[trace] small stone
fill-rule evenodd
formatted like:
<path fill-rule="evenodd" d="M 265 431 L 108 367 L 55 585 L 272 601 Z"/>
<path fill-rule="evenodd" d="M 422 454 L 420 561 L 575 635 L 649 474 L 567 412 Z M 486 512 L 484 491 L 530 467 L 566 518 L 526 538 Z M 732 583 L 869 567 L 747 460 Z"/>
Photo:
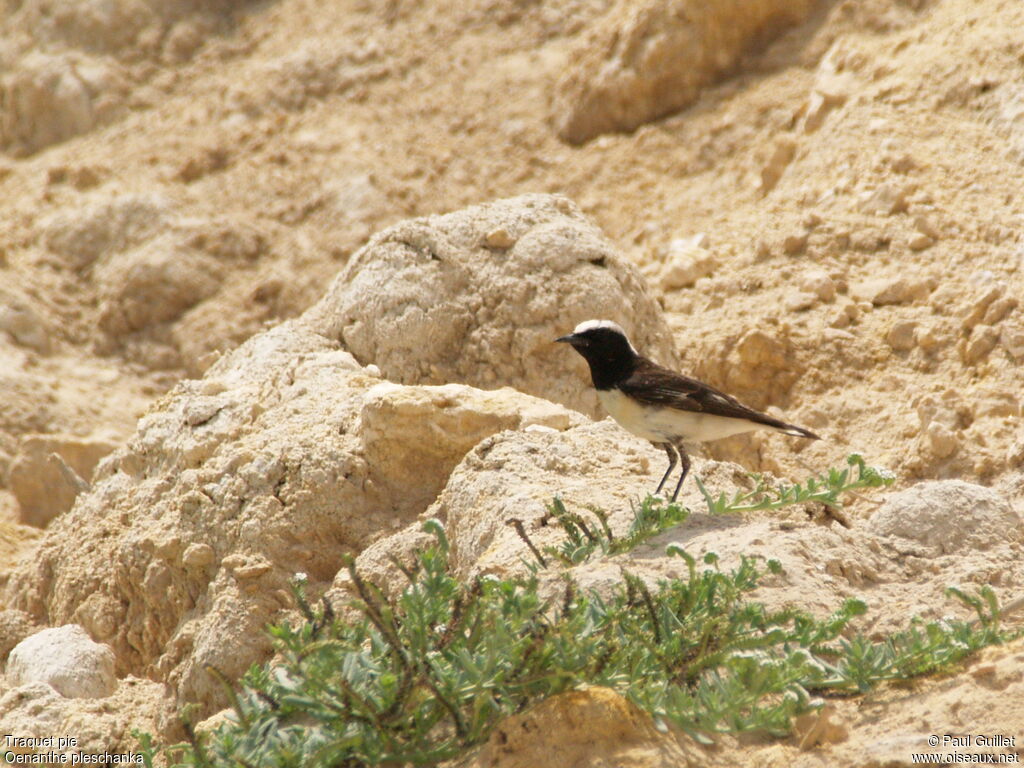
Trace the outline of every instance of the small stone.
<path fill-rule="evenodd" d="M 216 557 L 214 549 L 210 545 L 203 543 L 193 543 L 187 547 L 183 554 L 182 559 L 183 564 L 187 567 L 194 568 L 199 568 L 204 567 L 213 563 Z"/>
<path fill-rule="evenodd" d="M 1014 324 L 1012 325 L 1008 324 L 1003 326 L 1000 335 L 1000 343 L 1009 355 L 1016 361 L 1024 360 L 1024 327 Z"/>
<path fill-rule="evenodd" d="M 783 250 L 788 255 L 797 255 L 804 251 L 808 242 L 808 233 L 804 233 L 797 235 L 789 235 L 784 238 L 783 243 Z"/>
<path fill-rule="evenodd" d="M 803 273 L 799 281 L 799 287 L 804 292 L 813 294 L 823 301 L 827 302 L 832 300 L 836 294 L 836 287 L 834 282 L 827 272 L 821 269 L 813 269 Z"/>
<path fill-rule="evenodd" d="M 932 289 L 930 281 L 926 279 L 916 279 L 901 277 L 893 278 L 877 278 L 866 280 L 851 286 L 851 295 L 856 299 L 866 301 L 876 306 L 908 303 L 926 298 Z"/>
<path fill-rule="evenodd" d="M 962 318 L 962 327 L 967 331 L 983 320 L 991 304 L 1004 296 L 1005 292 L 1005 286 L 1000 284 L 990 286 L 968 305 L 957 313 Z"/>
<path fill-rule="evenodd" d="M 888 216 L 897 213 L 905 211 L 907 207 L 905 190 L 895 188 L 889 185 L 882 185 L 874 190 L 862 196 L 858 204 L 859 210 L 864 213 Z"/>
<path fill-rule="evenodd" d="M 918 233 L 909 238 L 908 245 L 911 250 L 918 251 L 926 249 L 935 243 L 934 239 L 927 235 Z"/>
<path fill-rule="evenodd" d="M 773 189 L 781 178 L 786 168 L 795 156 L 796 150 L 796 143 L 790 139 L 782 139 L 776 145 L 772 155 L 761 170 L 758 188 L 762 194 L 766 194 Z"/>
<path fill-rule="evenodd" d="M 700 278 L 710 275 L 718 266 L 718 260 L 703 247 L 694 243 L 692 238 L 673 240 L 669 245 L 667 262 L 663 268 L 659 282 L 663 290 L 668 291 L 691 286 Z"/>
<path fill-rule="evenodd" d="M 915 340 L 917 345 L 924 350 L 929 351 L 936 349 L 948 342 L 948 339 L 940 333 L 938 328 L 934 325 L 922 325 L 917 328 L 915 334 Z"/>
<path fill-rule="evenodd" d="M 915 216 L 914 223 L 915 229 L 921 234 L 936 240 L 940 240 L 940 232 L 930 217 L 923 215 Z"/>
<path fill-rule="evenodd" d="M 890 328 L 886 336 L 886 340 L 890 347 L 897 351 L 908 351 L 915 346 L 915 332 L 918 326 L 917 322 L 910 320 L 901 320 L 894 323 Z"/>
<path fill-rule="evenodd" d="M 959 442 L 955 434 L 948 428 L 944 425 L 938 422 L 933 422 L 928 425 L 925 434 L 931 451 L 937 458 L 942 459 L 947 458 L 953 454 L 959 448 Z"/>
<path fill-rule="evenodd" d="M 795 312 L 805 311 L 811 308 L 817 302 L 817 295 L 801 291 L 788 294 L 785 300 L 785 307 L 788 311 Z"/>
<path fill-rule="evenodd" d="M 0 304 L 0 332 L 7 332 L 17 344 L 33 349 L 44 354 L 50 351 L 51 345 L 49 333 L 44 323 L 32 308 L 25 304 L 16 303 L 12 304 Z"/>
<path fill-rule="evenodd" d="M 485 238 L 485 243 L 487 247 L 499 249 L 507 249 L 512 247 L 516 241 L 505 228 L 498 228 L 488 233 Z"/>
<path fill-rule="evenodd" d="M 999 340 L 999 332 L 991 326 L 979 325 L 974 327 L 963 351 L 963 358 L 966 363 L 973 364 L 978 363 L 990 353 Z"/>
<path fill-rule="evenodd" d="M 990 304 L 986 310 L 981 322 L 986 325 L 994 325 L 1002 320 L 1017 307 L 1018 303 L 1017 299 L 1012 297 L 1007 296 L 996 300 Z"/>

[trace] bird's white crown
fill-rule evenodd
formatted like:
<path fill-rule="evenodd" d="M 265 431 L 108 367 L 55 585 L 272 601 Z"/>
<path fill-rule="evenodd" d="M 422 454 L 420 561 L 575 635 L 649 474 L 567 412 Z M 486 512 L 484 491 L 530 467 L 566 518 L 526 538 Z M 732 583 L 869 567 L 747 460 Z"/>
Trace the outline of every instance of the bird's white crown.
<path fill-rule="evenodd" d="M 630 347 L 634 352 L 636 351 L 622 327 L 614 321 L 594 319 L 582 322 L 575 327 L 573 334 L 581 334 L 594 329 L 601 328 L 605 328 L 621 334 L 627 341 Z"/>

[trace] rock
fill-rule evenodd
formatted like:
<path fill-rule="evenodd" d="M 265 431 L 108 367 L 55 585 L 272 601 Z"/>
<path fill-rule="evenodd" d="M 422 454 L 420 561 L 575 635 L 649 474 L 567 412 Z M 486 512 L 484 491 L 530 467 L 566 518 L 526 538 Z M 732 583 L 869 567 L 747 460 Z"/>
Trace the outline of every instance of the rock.
<path fill-rule="evenodd" d="M 1004 319 L 1018 306 L 1018 302 L 1016 298 L 1011 296 L 1005 296 L 992 302 L 987 308 L 981 322 L 986 325 L 995 325 L 999 323 Z"/>
<path fill-rule="evenodd" d="M 660 275 L 659 284 L 663 290 L 668 291 L 691 286 L 699 279 L 710 275 L 719 267 L 718 260 L 694 238 L 673 239 L 669 246 L 667 258 Z"/>
<path fill-rule="evenodd" d="M 855 299 L 862 301 L 867 301 L 876 306 L 900 304 L 909 303 L 925 299 L 934 287 L 930 278 L 892 277 L 894 278 L 873 278 L 851 285 L 850 292 Z"/>
<path fill-rule="evenodd" d="M 182 735 L 177 727 L 161 732 L 160 724 L 164 721 L 174 722 L 178 714 L 167 711 L 167 699 L 162 685 L 152 681 L 129 677 L 120 681 L 114 694 L 102 699 L 64 698 L 46 683 L 34 682 L 0 691 L 0 732 L 27 738 L 54 739 L 53 748 L 4 747 L 19 756 L 19 761 L 29 765 L 30 759 L 51 751 L 61 756 L 46 764 L 114 764 L 110 757 L 118 754 L 120 763 L 136 762 L 139 754 L 138 743 L 131 732 L 135 729 L 152 734 L 168 743 L 179 740 Z M 72 737 L 76 742 L 65 749 L 58 748 L 58 737 Z"/>
<path fill-rule="evenodd" d="M 901 320 L 893 323 L 886 335 L 886 340 L 890 347 L 897 351 L 908 351 L 914 347 L 916 342 L 916 332 L 919 324 L 915 321 L 905 320 Z"/>
<path fill-rule="evenodd" d="M 622 768 L 689 768 L 708 764 L 708 754 L 691 739 L 660 732 L 649 715 L 623 696 L 607 688 L 589 687 L 558 694 L 500 722 L 478 753 L 466 764 L 468 768 L 532 768 L 557 764 L 563 766 L 618 766 Z"/>
<path fill-rule="evenodd" d="M 799 234 L 791 234 L 784 237 L 782 244 L 784 253 L 793 256 L 802 253 L 806 248 L 808 243 L 809 237 L 807 233 L 801 233 Z"/>
<path fill-rule="evenodd" d="M 947 426 L 939 422 L 933 422 L 927 425 L 925 433 L 931 453 L 938 459 L 945 459 L 951 456 L 958 450 L 960 442 L 956 434 Z"/>
<path fill-rule="evenodd" d="M 864 194 L 858 202 L 858 209 L 863 213 L 887 216 L 906 211 L 907 207 L 906 194 L 905 190 L 895 188 L 889 185 L 884 184 Z"/>
<path fill-rule="evenodd" d="M 793 140 L 784 138 L 778 141 L 768 161 L 761 169 L 759 181 L 759 191 L 765 195 L 773 189 L 781 178 L 786 168 L 795 156 L 797 145 Z"/>
<path fill-rule="evenodd" d="M 95 643 L 81 626 L 70 624 L 42 630 L 19 642 L 9 654 L 6 669 L 7 686 L 14 687 L 33 682 L 47 683 L 64 698 L 103 698 L 112 694 L 118 686 L 114 671 L 114 655 L 109 646 Z"/>
<path fill-rule="evenodd" d="M 817 298 L 814 294 L 800 291 L 788 293 L 783 304 L 788 312 L 801 312 L 810 309 L 817 302 Z"/>
<path fill-rule="evenodd" d="M 991 489 L 959 480 L 924 481 L 906 490 L 890 494 L 884 503 L 868 520 L 867 529 L 875 535 L 889 537 L 922 546 L 932 554 L 951 554 L 989 549 L 1019 538 L 1021 520 L 1008 502 Z"/>
<path fill-rule="evenodd" d="M 969 337 L 963 347 L 962 356 L 965 363 L 972 365 L 981 362 L 994 348 L 1000 339 L 999 330 L 987 325 L 978 325 L 973 328 Z"/>
<path fill-rule="evenodd" d="M 101 255 L 124 250 L 143 241 L 166 226 L 169 221 L 170 203 L 161 196 L 150 194 L 125 194 L 109 197 L 97 197 L 90 203 L 75 207 L 72 211 L 59 210 L 42 221 L 40 228 L 45 243 L 49 250 L 62 259 L 73 269 L 85 269 Z"/>
<path fill-rule="evenodd" d="M 984 319 L 990 307 L 1003 297 L 1006 291 L 1006 286 L 1002 284 L 983 286 L 981 290 L 968 304 L 958 307 L 957 314 L 961 321 L 961 325 L 964 330 L 970 330 Z"/>
<path fill-rule="evenodd" d="M 68 53 L 53 54 L 31 51 L 0 79 L 0 101 L 5 107 L 0 113 L 0 146 L 17 155 L 29 154 L 87 131 L 117 114 L 127 91 L 126 79 L 117 66 L 105 60 Z"/>
<path fill-rule="evenodd" d="M 208 256 L 183 248 L 166 238 L 159 238 L 133 250 L 117 254 L 104 262 L 97 271 L 101 298 L 99 325 L 109 335 L 116 338 L 128 333 L 176 319 L 187 309 L 214 294 L 220 286 L 220 270 L 216 262 Z"/>
<path fill-rule="evenodd" d="M 929 238 L 934 241 L 941 239 L 941 235 L 940 231 L 934 222 L 929 216 L 923 215 L 919 215 L 914 218 L 914 226 L 918 233 Z"/>
<path fill-rule="evenodd" d="M 911 250 L 920 251 L 932 246 L 936 241 L 928 235 L 917 233 L 908 240 L 908 246 Z"/>
<path fill-rule="evenodd" d="M 638 270 L 623 261 L 600 232 L 565 197 L 528 195 L 469 208 L 452 214 L 405 221 L 380 232 L 352 258 L 321 301 L 307 315 L 321 334 L 340 342 L 363 364 L 376 364 L 386 379 L 407 384 L 463 383 L 487 389 L 510 386 L 592 415 L 600 413 L 594 392 L 580 384 L 590 375 L 583 359 L 551 342 L 585 319 L 610 318 L 622 324 L 639 350 L 668 366 L 679 363 L 670 333 Z M 486 247 L 486 236 L 502 227 L 516 243 L 505 251 Z"/>
<path fill-rule="evenodd" d="M 453 384 L 437 387 L 408 387 L 387 382 L 378 384 L 367 391 L 360 413 L 361 430 L 366 447 L 365 457 L 371 467 L 388 467 L 388 483 L 403 491 L 395 496 L 399 509 L 410 512 L 421 512 L 437 497 L 449 475 L 468 450 L 490 435 L 507 430 L 522 430 L 532 425 L 542 425 L 559 431 L 584 423 L 580 415 L 547 401 L 530 397 L 508 388 L 492 391 L 480 391 L 464 385 Z"/>
<path fill-rule="evenodd" d="M 833 300 L 836 294 L 836 287 L 834 282 L 827 272 L 821 269 L 811 269 L 802 273 L 798 281 L 798 285 L 803 292 L 814 294 L 819 299 L 824 302 L 828 302 Z"/>
<path fill-rule="evenodd" d="M 18 344 L 32 349 L 46 355 L 51 349 L 50 333 L 46 324 L 29 304 L 22 299 L 10 298 L 0 295 L 0 332 L 6 332 Z"/>
<path fill-rule="evenodd" d="M 582 143 L 604 132 L 633 130 L 643 124 L 683 108 L 694 101 L 702 88 L 733 68 L 750 45 L 803 20 L 814 5 L 808 1 L 758 0 L 751 2 L 732 0 L 710 4 L 692 0 L 645 0 L 641 4 L 619 0 L 569 56 L 570 65 L 557 84 L 554 105 L 555 122 L 559 136 L 570 143 Z"/>
<path fill-rule="evenodd" d="M 267 657 L 270 647 L 263 627 L 291 605 L 287 584 L 301 570 L 314 583 L 331 583 L 345 555 L 414 520 L 444 486 L 449 472 L 473 445 L 494 432 L 538 427 L 553 430 L 581 423 L 582 417 L 561 407 L 511 390 L 481 391 L 462 385 L 426 387 L 381 383 L 379 371 L 361 368 L 352 356 L 319 332 L 323 308 L 254 337 L 213 365 L 201 381 L 183 381 L 140 421 L 134 437 L 98 465 L 90 490 L 80 495 L 74 508 L 51 523 L 35 556 L 11 576 L 6 594 L 10 604 L 51 622 L 77 622 L 115 649 L 119 674 L 142 674 L 166 682 L 182 701 L 194 701 L 209 712 L 224 704 L 223 689 L 205 669 L 211 664 L 230 678 Z"/>
<path fill-rule="evenodd" d="M 42 528 L 57 516 L 70 509 L 81 489 L 62 470 L 60 462 L 53 459 L 51 454 L 57 454 L 78 477 L 86 481 L 90 478 L 97 463 L 117 446 L 112 442 L 97 438 L 84 438 L 68 435 L 46 435 L 30 434 L 22 437 L 9 473 L 9 484 L 19 503 L 19 520 L 26 524 Z"/>
<path fill-rule="evenodd" d="M 1024 359 L 1024 327 L 1014 324 L 1007 324 L 1002 327 L 999 340 L 1001 345 L 1016 362 Z"/>

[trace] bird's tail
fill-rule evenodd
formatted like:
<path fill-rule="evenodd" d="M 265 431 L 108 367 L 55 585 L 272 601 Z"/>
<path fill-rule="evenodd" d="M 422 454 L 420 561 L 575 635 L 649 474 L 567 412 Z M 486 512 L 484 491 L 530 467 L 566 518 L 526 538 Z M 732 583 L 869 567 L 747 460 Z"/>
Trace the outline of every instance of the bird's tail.
<path fill-rule="evenodd" d="M 818 435 L 806 429 L 787 423 L 782 422 L 777 426 L 775 427 L 776 431 L 787 435 L 815 440 L 821 439 Z"/>

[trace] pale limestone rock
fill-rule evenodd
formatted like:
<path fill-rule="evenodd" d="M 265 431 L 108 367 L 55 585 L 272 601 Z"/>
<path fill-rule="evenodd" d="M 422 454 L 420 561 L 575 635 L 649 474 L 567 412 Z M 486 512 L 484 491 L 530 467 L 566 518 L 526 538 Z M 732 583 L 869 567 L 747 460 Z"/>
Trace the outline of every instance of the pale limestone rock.
<path fill-rule="evenodd" d="M 350 355 L 315 330 L 323 315 L 311 312 L 309 317 L 276 326 L 219 360 L 201 381 L 183 381 L 140 421 L 135 436 L 99 464 L 90 490 L 80 496 L 76 506 L 51 524 L 36 556 L 10 578 L 9 602 L 51 622 L 77 621 L 116 650 L 119 673 L 144 674 L 167 682 L 180 698 L 211 709 L 223 703 L 223 690 L 205 668 L 211 664 L 231 678 L 270 652 L 264 625 L 291 605 L 287 584 L 296 571 L 306 572 L 314 582 L 330 582 L 344 553 L 360 550 L 377 537 L 407 524 L 431 502 L 464 452 L 491 433 L 534 426 L 557 429 L 580 423 L 582 417 L 557 405 L 507 389 L 484 392 L 462 385 L 427 387 L 382 384 L 378 372 L 363 370 Z"/>
<path fill-rule="evenodd" d="M 117 754 L 138 753 L 138 742 L 131 733 L 134 728 L 160 737 L 163 723 L 173 724 L 178 716 L 170 709 L 168 699 L 162 685 L 150 680 L 129 677 L 119 681 L 115 692 L 106 698 L 98 699 L 81 698 L 73 699 L 62 696 L 46 683 L 33 682 L 0 690 L 0 733 L 35 738 L 55 738 L 52 752 L 64 752 L 68 766 L 76 756 L 90 758 L 99 764 L 102 753 Z M 164 731 L 164 738 L 167 744 L 181 739 L 180 731 L 172 725 L 170 731 Z M 56 737 L 74 737 L 76 744 L 59 750 Z M 39 754 L 47 749 L 13 748 L 15 754 Z"/>
<path fill-rule="evenodd" d="M 890 347 L 897 351 L 908 351 L 914 347 L 916 342 L 915 334 L 918 327 L 918 322 L 910 320 L 899 320 L 891 325 L 886 335 L 886 340 Z"/>
<path fill-rule="evenodd" d="M 776 186 L 789 164 L 795 156 L 797 145 L 793 140 L 784 138 L 777 141 L 774 150 L 766 163 L 761 169 L 758 183 L 760 192 L 765 195 Z"/>
<path fill-rule="evenodd" d="M 18 155 L 28 154 L 90 130 L 96 125 L 110 119 L 118 110 L 127 92 L 126 78 L 118 66 L 106 60 L 67 53 L 54 54 L 31 51 L 0 79 L 0 102 L 5 106 L 0 112 L 0 146 Z"/>
<path fill-rule="evenodd" d="M 753 41 L 802 21 L 813 6 L 809 1 L 758 0 L 754 2 L 734 0 L 712 3 L 695 0 L 645 0 L 641 3 L 621 1 L 615 4 L 570 56 L 571 65 L 557 84 L 554 105 L 555 121 L 559 135 L 571 143 L 582 143 L 604 132 L 632 130 L 645 123 L 681 109 L 694 101 L 701 89 L 732 69 Z"/>
<path fill-rule="evenodd" d="M 718 260 L 699 241 L 703 239 L 699 236 L 695 238 L 681 238 L 672 240 L 669 246 L 667 256 L 659 280 L 661 288 L 666 291 L 692 286 L 698 279 L 711 275 L 719 265 Z"/>
<path fill-rule="evenodd" d="M 42 630 L 21 641 L 9 654 L 6 667 L 7 686 L 14 687 L 34 682 L 46 683 L 65 698 L 104 698 L 112 694 L 117 686 L 114 655 L 110 647 L 93 641 L 81 626 L 70 624 Z"/>
<path fill-rule="evenodd" d="M 836 296 L 836 286 L 830 275 L 825 270 L 819 269 L 810 269 L 803 273 L 798 280 L 798 285 L 802 291 L 813 294 L 819 299 L 824 302 L 829 302 Z"/>
<path fill-rule="evenodd" d="M 8 295 L 4 292 L 0 292 L 0 332 L 7 333 L 15 343 L 43 354 L 48 353 L 51 349 L 50 331 L 47 325 L 24 296 Z"/>
<path fill-rule="evenodd" d="M 931 453 L 938 459 L 945 459 L 951 456 L 958 450 L 960 443 L 956 433 L 942 422 L 931 422 L 924 431 Z"/>
<path fill-rule="evenodd" d="M 169 224 L 171 206 L 168 200 L 156 194 L 134 194 L 126 193 L 105 198 L 98 193 L 92 201 L 68 211 L 59 210 L 42 221 L 40 228 L 46 247 L 74 269 L 85 269 L 101 256 L 128 248 L 141 242 Z"/>
<path fill-rule="evenodd" d="M 877 306 L 910 303 L 926 298 L 931 291 L 933 286 L 931 280 L 926 278 L 896 277 L 871 278 L 851 285 L 851 295 L 856 299 L 869 302 L 873 305 Z"/>
<path fill-rule="evenodd" d="M 962 358 L 966 364 L 977 364 L 987 357 L 999 341 L 1000 335 L 998 330 L 988 325 L 977 325 L 972 328 L 970 336 L 966 341 L 962 350 Z"/>
<path fill-rule="evenodd" d="M 906 191 L 887 184 L 883 184 L 873 190 L 869 191 L 862 195 L 858 203 L 858 208 L 861 212 L 886 216 L 905 211 L 907 207 Z"/>
<path fill-rule="evenodd" d="M 18 449 L 9 471 L 9 484 L 19 503 L 19 518 L 22 523 L 43 528 L 54 518 L 70 509 L 81 489 L 61 465 L 62 461 L 83 481 L 87 482 L 99 461 L 117 447 L 113 442 L 100 438 L 84 438 L 71 435 L 49 434 L 27 434 L 20 439 Z M 52 454 L 57 454 L 61 460 L 55 460 Z"/>
<path fill-rule="evenodd" d="M 889 495 L 885 502 L 868 520 L 867 527 L 873 535 L 895 539 L 899 548 L 909 542 L 910 548 L 926 553 L 930 556 L 989 549 L 1010 540 L 1020 538 L 1022 520 L 1006 500 L 990 489 L 958 480 L 924 481 L 906 490 Z"/>
<path fill-rule="evenodd" d="M 376 364 L 386 379 L 408 384 L 462 383 L 486 389 L 511 386 L 595 416 L 599 411 L 583 359 L 553 342 L 584 319 L 609 318 L 621 323 L 637 348 L 667 366 L 679 363 L 670 332 L 639 271 L 619 257 L 614 248 L 568 199 L 549 195 L 527 195 L 468 208 L 451 214 L 404 221 L 375 235 L 353 258 L 307 317 L 326 337 L 340 341 L 362 364 Z M 487 234 L 503 228 L 516 243 L 508 250 L 487 247 Z"/>
<path fill-rule="evenodd" d="M 1024 359 L 1024 327 L 1014 324 L 1007 324 L 1002 327 L 1000 334 L 1000 342 L 1003 347 L 1012 358 L 1017 361 Z"/>

